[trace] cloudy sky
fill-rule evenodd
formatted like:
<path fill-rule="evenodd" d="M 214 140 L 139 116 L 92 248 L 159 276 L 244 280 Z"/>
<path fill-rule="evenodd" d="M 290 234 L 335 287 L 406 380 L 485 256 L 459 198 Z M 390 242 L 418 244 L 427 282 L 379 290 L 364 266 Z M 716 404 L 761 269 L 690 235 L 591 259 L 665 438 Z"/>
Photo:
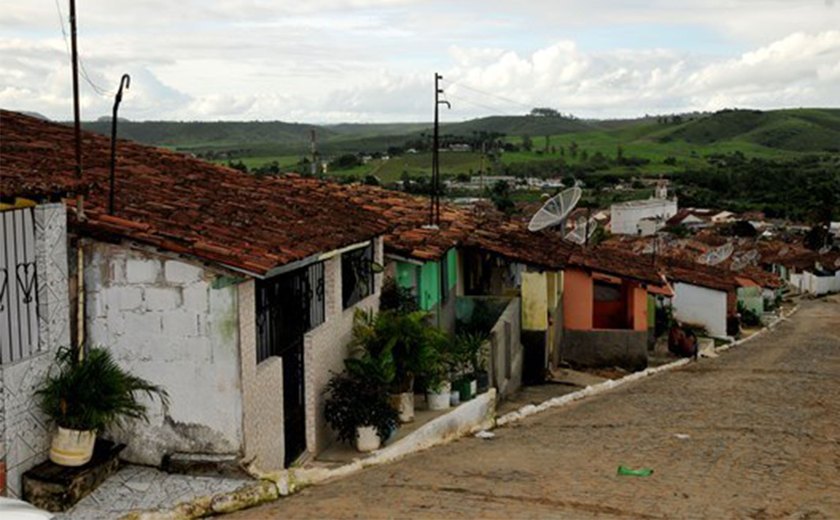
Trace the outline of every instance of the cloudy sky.
<path fill-rule="evenodd" d="M 534 106 L 548 106 L 583 117 L 607 118 L 734 107 L 767 108 L 840 105 L 840 0 L 282 0 L 78 0 L 79 49 L 87 79 L 82 78 L 82 118 L 93 119 L 109 113 L 119 76 L 128 72 L 133 80 L 121 106 L 121 115 L 134 120 L 278 120 L 316 122 L 428 121 L 432 110 L 433 74 L 439 72 L 453 109 L 443 115 L 446 121 L 493 114 L 523 114 Z M 4 0 L 0 14 L 0 107 L 33 111 L 58 119 L 72 118 L 68 0 Z"/>

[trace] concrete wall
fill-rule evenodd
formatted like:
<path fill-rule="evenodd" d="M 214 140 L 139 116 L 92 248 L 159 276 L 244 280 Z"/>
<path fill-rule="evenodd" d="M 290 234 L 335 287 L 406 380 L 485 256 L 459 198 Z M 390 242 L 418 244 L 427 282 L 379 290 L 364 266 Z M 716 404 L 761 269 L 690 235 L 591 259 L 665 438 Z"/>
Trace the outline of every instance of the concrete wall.
<path fill-rule="evenodd" d="M 619 366 L 632 371 L 643 369 L 647 366 L 647 346 L 648 334 L 647 330 L 640 331 L 630 330 L 596 330 L 584 331 L 566 329 L 564 335 L 561 346 L 561 359 L 575 366 L 586 367 L 606 367 Z"/>
<path fill-rule="evenodd" d="M 546 272 L 522 272 L 521 296 L 522 316 L 522 329 L 530 331 L 546 331 L 548 328 L 548 284 Z"/>
<path fill-rule="evenodd" d="M 672 301 L 675 319 L 685 324 L 703 326 L 711 336 L 726 337 L 727 293 L 680 282 L 673 284 L 675 294 Z"/>
<path fill-rule="evenodd" d="M 135 421 L 127 429 L 110 432 L 114 439 L 129 445 L 122 455 L 128 461 L 150 465 L 159 465 L 163 455 L 174 452 L 228 454 L 241 452 L 243 436 L 238 324 L 237 290 L 235 285 L 214 289 L 215 275 L 197 265 L 126 246 L 84 241 L 87 330 L 87 344 L 107 347 L 121 365 L 136 375 L 164 387 L 170 395 L 170 405 L 165 408 L 156 400 L 149 402 L 149 423 Z"/>
<path fill-rule="evenodd" d="M 349 355 L 347 346 L 352 338 L 353 316 L 357 310 L 378 310 L 381 291 L 384 275 L 376 275 L 374 282 L 374 293 L 347 310 L 342 308 L 341 262 L 339 255 L 325 261 L 325 304 L 326 318 L 324 323 L 306 334 L 304 348 L 306 418 L 306 437 L 307 451 L 313 454 L 317 454 L 333 442 L 335 435 L 326 423 L 323 412 L 325 399 L 324 391 L 332 373 L 338 373 L 344 370 L 344 361 Z M 374 254 L 376 262 L 384 263 L 383 241 L 376 238 Z"/>
<path fill-rule="evenodd" d="M 506 397 L 517 391 L 522 386 L 523 356 L 523 348 L 520 337 L 521 325 L 521 299 L 513 298 L 508 304 L 491 331 L 488 340 L 483 347 L 485 356 L 488 360 L 487 370 L 490 377 L 490 384 L 496 388 L 500 397 Z"/>
<path fill-rule="evenodd" d="M 63 204 L 46 204 L 36 206 L 33 210 L 33 219 L 35 228 L 36 268 L 38 275 L 38 351 L 30 357 L 12 364 L 0 366 L 0 481 L 5 470 L 6 494 L 13 496 L 21 496 L 21 477 L 24 472 L 47 459 L 51 430 L 48 419 L 38 409 L 34 391 L 42 382 L 52 364 L 57 348 L 70 345 L 66 220 L 66 211 Z"/>
<path fill-rule="evenodd" d="M 661 217 L 663 222 L 677 213 L 677 203 L 675 199 L 652 199 L 643 201 L 633 201 L 635 204 L 620 203 L 611 205 L 611 218 L 610 225 L 612 234 L 624 234 L 637 235 L 639 230 L 639 222 L 644 219 Z"/>
<path fill-rule="evenodd" d="M 834 276 L 818 276 L 808 271 L 801 273 L 800 284 L 800 289 L 811 294 L 819 295 L 840 292 L 840 271 L 835 272 Z"/>

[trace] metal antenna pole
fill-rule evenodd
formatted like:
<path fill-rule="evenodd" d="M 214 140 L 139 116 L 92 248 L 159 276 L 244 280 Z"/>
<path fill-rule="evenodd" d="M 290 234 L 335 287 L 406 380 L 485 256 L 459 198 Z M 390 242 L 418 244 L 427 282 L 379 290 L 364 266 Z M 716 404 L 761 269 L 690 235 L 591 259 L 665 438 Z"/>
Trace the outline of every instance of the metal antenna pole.
<path fill-rule="evenodd" d="M 75 160 L 76 176 L 81 179 L 82 173 L 81 133 L 80 120 L 79 87 L 78 76 L 77 30 L 76 25 L 75 0 L 70 0 L 71 51 L 73 91 L 74 113 L 75 151 Z"/>
<path fill-rule="evenodd" d="M 315 129 L 311 129 L 310 132 L 311 158 L 310 172 L 313 177 L 317 175 L 317 153 L 316 134 Z"/>
<path fill-rule="evenodd" d="M 115 97 L 112 113 L 111 136 L 110 178 L 109 205 L 109 214 L 114 215 L 115 197 L 115 174 L 116 152 L 117 123 L 118 119 L 118 108 L 122 98 L 123 88 L 129 89 L 130 85 L 130 76 L 124 73 L 121 78 L 119 87 Z"/>

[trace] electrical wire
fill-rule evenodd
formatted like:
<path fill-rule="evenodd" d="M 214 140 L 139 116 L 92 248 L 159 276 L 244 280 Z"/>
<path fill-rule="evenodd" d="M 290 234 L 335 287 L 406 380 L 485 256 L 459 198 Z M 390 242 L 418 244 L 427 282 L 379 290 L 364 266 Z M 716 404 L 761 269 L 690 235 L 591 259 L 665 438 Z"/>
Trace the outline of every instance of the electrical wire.
<path fill-rule="evenodd" d="M 459 81 L 454 81 L 442 80 L 447 83 L 448 83 L 450 87 L 455 86 L 461 87 L 479 94 L 498 99 L 507 103 L 511 103 L 516 105 L 521 106 L 529 110 L 533 107 L 524 103 L 502 96 L 481 90 L 474 87 L 468 85 Z"/>
<path fill-rule="evenodd" d="M 93 90 L 97 94 L 103 97 L 110 97 L 114 95 L 114 92 L 99 86 L 91 79 L 81 56 L 79 54 L 78 59 L 82 78 Z M 58 14 L 60 26 L 67 54 L 70 58 L 71 52 L 67 34 L 64 23 L 64 16 L 60 7 L 59 0 L 55 0 L 55 3 Z"/>

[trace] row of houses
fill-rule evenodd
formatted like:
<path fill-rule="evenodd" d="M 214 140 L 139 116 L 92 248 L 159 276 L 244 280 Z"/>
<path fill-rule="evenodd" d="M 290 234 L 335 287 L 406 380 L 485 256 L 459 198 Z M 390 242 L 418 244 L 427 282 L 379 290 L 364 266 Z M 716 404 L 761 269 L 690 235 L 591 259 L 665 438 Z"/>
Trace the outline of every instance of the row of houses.
<path fill-rule="evenodd" d="M 727 335 L 718 318 L 730 316 L 741 286 L 721 273 L 689 276 L 693 270 L 655 264 L 645 257 L 610 248 L 584 249 L 565 242 L 554 231 L 528 232 L 524 222 L 506 219 L 490 211 L 476 212 L 443 204 L 438 222 L 430 226 L 429 200 L 370 186 L 337 184 L 301 176 L 257 177 L 160 149 L 120 140 L 113 195 L 114 211 L 109 211 L 109 139 L 83 133 L 81 178 L 74 169 L 72 128 L 3 110 L 0 148 L 0 240 L 4 245 L 0 261 L 0 457 L 10 493 L 19 494 L 21 473 L 46 459 L 49 427 L 34 404 L 33 394 L 59 347 L 81 342 L 108 347 L 123 367 L 169 390 L 169 404 L 151 403 L 150 421 L 108 433 L 115 441 L 128 443 L 123 459 L 156 467 L 170 456 L 234 457 L 266 470 L 282 468 L 322 451 L 335 440 L 323 417 L 324 391 L 331 373 L 342 371 L 356 309 L 377 310 L 386 278 L 411 291 L 437 327 L 452 331 L 457 320 L 481 299 L 495 299 L 503 305 L 490 347 L 490 379 L 504 397 L 523 383 L 541 383 L 548 369 L 564 361 L 582 366 L 617 365 L 633 369 L 646 366 L 657 302 L 671 299 L 685 320 L 705 327 L 711 335 Z M 724 293 L 725 297 L 707 297 L 691 287 Z M 760 288 L 763 282 L 742 276 Z"/>

